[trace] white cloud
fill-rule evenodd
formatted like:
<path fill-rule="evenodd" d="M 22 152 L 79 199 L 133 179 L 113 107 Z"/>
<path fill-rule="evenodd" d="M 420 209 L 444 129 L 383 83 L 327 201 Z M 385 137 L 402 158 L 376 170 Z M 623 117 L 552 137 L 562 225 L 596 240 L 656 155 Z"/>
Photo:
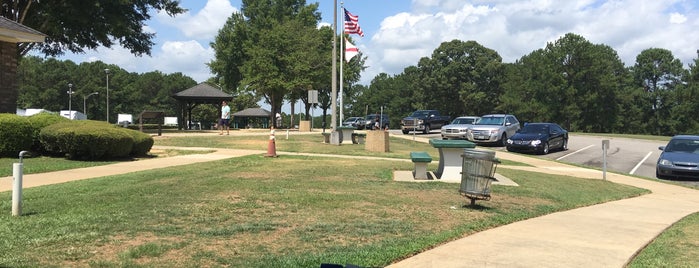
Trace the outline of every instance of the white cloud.
<path fill-rule="evenodd" d="M 670 14 L 670 23 L 675 24 L 681 24 L 687 21 L 687 17 L 684 16 L 684 15 L 677 13 L 674 13 Z"/>
<path fill-rule="evenodd" d="M 193 78 L 198 82 L 202 82 L 211 76 L 206 65 L 213 57 L 214 53 L 212 49 L 208 47 L 204 47 L 195 40 L 180 42 L 165 42 L 160 49 L 159 55 L 152 60 L 152 68 L 167 73 L 171 73 L 180 72 Z"/>
<path fill-rule="evenodd" d="M 158 12 L 157 19 L 163 23 L 168 24 L 179 29 L 186 37 L 201 40 L 210 40 L 214 38 L 220 28 L 224 25 L 226 21 L 234 12 L 238 12 L 237 8 L 233 7 L 229 0 L 208 0 L 204 8 L 195 14 L 189 12 L 172 17 L 168 16 L 165 12 Z"/>
<path fill-rule="evenodd" d="M 441 43 L 455 39 L 476 41 L 483 46 L 496 50 L 506 62 L 512 62 L 570 33 L 578 34 L 594 44 L 605 44 L 615 49 L 625 65 L 634 65 L 636 56 L 643 50 L 650 48 L 664 48 L 670 50 L 687 65 L 695 58 L 699 37 L 695 30 L 699 25 L 699 16 L 696 4 L 673 0 L 621 0 L 609 1 L 589 0 L 567 1 L 537 0 L 519 1 L 497 0 L 493 1 L 477 0 L 468 2 L 447 0 L 412 0 L 411 13 L 399 13 L 385 18 L 363 51 L 368 57 L 369 68 L 363 73 L 361 83 L 368 83 L 378 73 L 398 74 L 408 65 L 417 65 L 419 58 L 429 56 Z"/>

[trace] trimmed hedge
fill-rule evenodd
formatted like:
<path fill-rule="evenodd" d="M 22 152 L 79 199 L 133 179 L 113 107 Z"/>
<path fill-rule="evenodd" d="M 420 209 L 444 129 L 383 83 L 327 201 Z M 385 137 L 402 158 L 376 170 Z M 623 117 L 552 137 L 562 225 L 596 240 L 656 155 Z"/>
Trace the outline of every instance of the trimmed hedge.
<path fill-rule="evenodd" d="M 67 122 L 71 120 L 55 113 L 42 112 L 28 117 L 29 120 L 33 129 L 32 140 L 33 140 L 31 150 L 38 153 L 44 154 L 45 152 L 39 140 L 39 134 L 42 129 L 47 126 L 60 122 Z"/>
<path fill-rule="evenodd" d="M 150 135 L 112 125 L 105 122 L 85 120 L 86 121 L 73 121 L 57 123 L 49 126 L 42 129 L 39 135 L 39 139 L 44 148 L 48 153 L 55 154 L 65 154 L 68 158 L 73 159 L 94 160 L 108 158 L 120 158 L 130 156 L 141 156 L 146 154 L 151 148 L 154 142 Z"/>
<path fill-rule="evenodd" d="M 0 156 L 7 157 L 18 157 L 20 151 L 25 150 L 30 150 L 33 143 L 33 129 L 28 118 L 12 114 L 0 114 Z"/>
<path fill-rule="evenodd" d="M 132 149 L 130 153 L 131 156 L 145 156 L 149 152 L 152 147 L 154 143 L 153 139 L 150 135 L 136 130 L 127 129 L 121 128 L 129 133 L 132 137 L 134 143 Z"/>
<path fill-rule="evenodd" d="M 73 159 L 95 160 L 105 158 L 120 158 L 130 156 L 145 156 L 153 146 L 154 140 L 150 135 L 134 130 L 124 128 L 100 121 L 85 120 L 73 121 L 56 114 L 48 113 L 40 113 L 29 117 L 12 114 L 0 114 L 0 157 L 17 157 L 20 151 L 26 150 L 46 155 L 63 156 Z"/>

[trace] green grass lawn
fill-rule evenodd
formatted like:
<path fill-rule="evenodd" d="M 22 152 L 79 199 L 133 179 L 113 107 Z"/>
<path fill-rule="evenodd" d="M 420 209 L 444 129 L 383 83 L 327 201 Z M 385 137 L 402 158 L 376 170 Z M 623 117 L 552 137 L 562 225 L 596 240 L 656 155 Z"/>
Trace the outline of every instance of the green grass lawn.
<path fill-rule="evenodd" d="M 603 181 L 519 171 L 507 168 L 511 163 L 500 164 L 498 172 L 516 181 L 519 187 L 493 185 L 491 201 L 478 201 L 476 207 L 466 207 L 470 201 L 458 193 L 459 185 L 436 182 L 413 183 L 392 181 L 393 170 L 411 170 L 414 164 L 404 161 L 295 156 L 272 158 L 253 155 L 244 157 L 24 189 L 23 217 L 11 217 L 11 192 L 0 192 L 0 223 L 0 267 L 319 267 L 320 263 L 351 263 L 363 266 L 383 266 L 439 244 L 490 228 L 541 215 L 643 194 L 645 190 Z M 435 159 L 439 153 L 429 145 L 401 139 L 390 139 L 390 153 L 365 152 L 363 145 L 346 145 L 338 146 L 322 144 L 322 138 L 311 135 L 292 136 L 287 140 L 277 134 L 277 151 L 335 153 L 407 159 L 410 151 L 428 151 Z M 157 145 L 258 149 L 266 149 L 267 137 L 206 137 L 176 137 L 156 139 Z M 692 233 L 695 247 L 699 228 L 696 218 L 684 226 Z M 684 263 L 674 259 L 660 266 L 681 268 Z M 688 240 L 678 234 L 669 239 Z M 636 267 L 657 266 L 643 263 Z"/>
<path fill-rule="evenodd" d="M 688 268 L 699 267 L 699 213 L 695 213 L 686 217 L 666 230 L 643 250 L 636 257 L 628 266 L 636 268 L 649 267 L 681 267 Z"/>

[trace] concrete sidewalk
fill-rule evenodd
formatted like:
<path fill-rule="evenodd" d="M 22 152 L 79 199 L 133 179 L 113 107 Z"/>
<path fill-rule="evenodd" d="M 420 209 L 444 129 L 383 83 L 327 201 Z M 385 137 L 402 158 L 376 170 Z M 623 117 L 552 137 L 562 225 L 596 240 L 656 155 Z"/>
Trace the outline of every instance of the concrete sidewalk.
<path fill-rule="evenodd" d="M 255 150 L 215 149 L 209 148 L 197 148 L 190 147 L 179 149 L 194 150 L 216 150 L 216 153 L 192 154 L 169 157 L 146 159 L 136 161 L 122 162 L 107 165 L 75 169 L 34 174 L 25 174 L 22 178 L 22 184 L 23 188 L 29 188 L 39 186 L 93 178 L 134 172 L 169 167 L 212 161 L 228 158 L 254 154 L 263 154 L 267 151 Z M 0 178 L 0 192 L 12 190 L 12 184 L 13 176 Z M 159 147 L 157 146 L 153 148 L 170 149 L 174 149 L 174 147 Z"/>
<path fill-rule="evenodd" d="M 649 189 L 652 194 L 547 215 L 483 231 L 442 245 L 393 264 L 388 267 L 582 267 L 622 267 L 643 247 L 672 224 L 684 217 L 699 210 L 699 191 L 660 182 L 607 173 L 607 179 L 613 182 Z M 187 148 L 187 150 L 217 150 L 213 153 L 184 155 L 164 158 L 157 158 L 86 168 L 37 174 L 23 175 L 24 188 L 71 181 L 216 160 L 255 154 L 263 155 L 267 151 L 200 148 Z M 495 157 L 528 164 L 532 166 L 507 166 L 507 168 L 573 176 L 592 179 L 602 179 L 601 171 L 586 169 L 532 157 L 498 151 Z M 12 186 L 12 176 L 0 178 L 0 191 L 10 191 Z M 276 152 L 280 155 L 301 155 L 324 156 L 329 155 Z M 339 156 L 334 157 L 366 159 L 370 157 Z M 396 161 L 411 161 L 406 159 L 374 158 Z M 153 148 L 167 149 L 172 147 L 157 146 Z M 414 138 L 397 135 L 395 137 Z M 416 140 L 426 142 L 426 138 Z"/>

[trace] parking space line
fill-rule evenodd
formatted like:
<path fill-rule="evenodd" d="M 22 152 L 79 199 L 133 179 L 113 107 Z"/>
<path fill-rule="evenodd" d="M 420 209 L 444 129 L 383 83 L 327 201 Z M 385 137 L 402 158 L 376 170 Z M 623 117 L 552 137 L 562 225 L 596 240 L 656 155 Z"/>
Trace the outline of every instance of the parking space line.
<path fill-rule="evenodd" d="M 651 151 L 631 170 L 629 174 L 631 174 L 633 175 L 642 164 L 649 158 L 652 153 L 652 151 Z"/>
<path fill-rule="evenodd" d="M 590 145 L 588 146 L 573 152 L 560 157 L 556 159 L 557 161 L 569 156 L 577 153 L 587 149 L 594 146 L 595 145 Z"/>

